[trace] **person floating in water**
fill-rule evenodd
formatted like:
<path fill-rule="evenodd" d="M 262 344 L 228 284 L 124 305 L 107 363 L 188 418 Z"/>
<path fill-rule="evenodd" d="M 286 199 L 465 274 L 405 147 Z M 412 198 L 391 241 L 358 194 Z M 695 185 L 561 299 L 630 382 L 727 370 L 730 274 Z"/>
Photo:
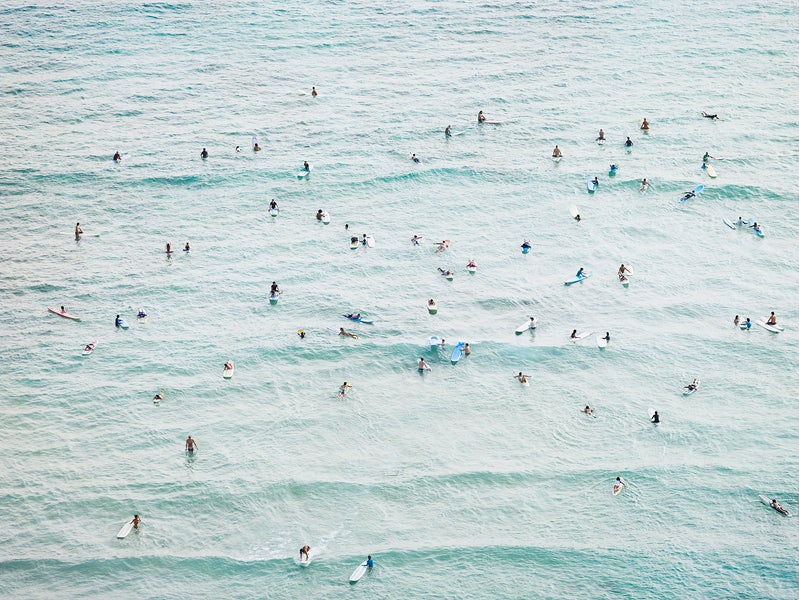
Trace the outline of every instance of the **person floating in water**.
<path fill-rule="evenodd" d="M 315 87 L 316 86 L 312 86 L 312 91 L 311 93 L 312 97 L 317 97 L 318 95 L 318 93 Z"/>
<path fill-rule="evenodd" d="M 652 423 L 660 423 L 660 417 L 657 411 L 654 411 L 654 412 L 650 420 L 651 420 Z"/>
<path fill-rule="evenodd" d="M 189 435 L 186 440 L 185 443 L 185 450 L 188 452 L 193 453 L 197 448 L 198 450 L 198 446 L 195 440 Z"/>
<path fill-rule="evenodd" d="M 464 356 L 469 356 L 471 353 L 470 344 L 466 342 L 463 348 L 463 352 Z"/>
<path fill-rule="evenodd" d="M 450 138 L 448 137 L 452 137 L 451 128 L 451 127 L 449 124 L 445 129 L 445 137 Z"/>
<path fill-rule="evenodd" d="M 562 152 L 559 148 L 557 144 L 553 150 L 552 155 L 553 158 L 562 157 Z"/>
<path fill-rule="evenodd" d="M 701 114 L 702 117 L 708 118 L 714 120 L 720 120 L 717 114 L 709 114 L 703 111 Z"/>
<path fill-rule="evenodd" d="M 121 162 L 122 158 L 121 153 L 120 155 L 119 151 L 116 151 L 113 157 L 113 160 L 116 162 Z"/>
<path fill-rule="evenodd" d="M 207 159 L 209 155 L 205 147 L 202 150 L 201 154 L 201 158 L 203 159 Z"/>
<path fill-rule="evenodd" d="M 481 123 L 485 122 L 486 118 L 484 115 L 482 110 L 480 110 L 478 114 L 477 119 L 478 123 Z"/>
<path fill-rule="evenodd" d="M 625 142 L 625 146 L 628 147 L 628 148 L 633 146 L 633 143 L 629 136 L 628 136 Z"/>
<path fill-rule="evenodd" d="M 80 223 L 78 222 L 75 227 L 75 234 L 76 238 L 83 234 L 83 231 L 80 226 Z"/>
<path fill-rule="evenodd" d="M 258 142 L 255 142 L 253 146 L 253 151 L 256 152 L 261 151 L 261 147 Z"/>
<path fill-rule="evenodd" d="M 171 254 L 172 252 L 171 248 L 171 244 L 170 243 L 166 243 L 166 251 L 165 249 L 166 254 Z"/>
<path fill-rule="evenodd" d="M 610 339 L 610 335 L 609 332 L 606 332 L 606 334 L 602 339 L 609 343 Z"/>
<path fill-rule="evenodd" d="M 414 153 L 411 158 L 414 163 L 420 163 L 420 159 Z"/>
<path fill-rule="evenodd" d="M 353 387 L 346 381 L 340 386 L 339 391 L 339 397 L 342 397 L 346 395 L 349 389 Z"/>

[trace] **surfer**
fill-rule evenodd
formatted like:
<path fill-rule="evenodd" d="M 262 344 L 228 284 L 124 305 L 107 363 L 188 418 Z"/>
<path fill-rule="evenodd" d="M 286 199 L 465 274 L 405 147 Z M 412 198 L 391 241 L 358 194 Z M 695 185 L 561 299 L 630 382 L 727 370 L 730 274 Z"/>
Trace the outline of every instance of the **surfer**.
<path fill-rule="evenodd" d="M 596 175 L 592 181 L 591 179 L 591 183 L 598 187 L 599 185 L 598 177 Z"/>
<path fill-rule="evenodd" d="M 163 398 L 163 394 L 164 393 L 160 392 L 156 394 L 155 394 L 153 398 L 153 402 L 160 402 Z"/>
<path fill-rule="evenodd" d="M 562 156 L 562 153 L 557 144 L 553 150 L 552 155 L 553 158 L 560 157 Z"/>
<path fill-rule="evenodd" d="M 657 411 L 654 411 L 654 412 L 650 420 L 651 420 L 652 423 L 660 423 L 660 417 Z"/>
<path fill-rule="evenodd" d="M 322 209 L 318 209 L 318 210 L 316 214 L 316 219 L 320 221 L 322 220 L 324 214 Z"/>
<path fill-rule="evenodd" d="M 138 526 L 141 521 L 141 520 L 138 514 L 135 514 L 134 517 L 131 522 L 133 525 L 133 529 L 138 529 Z"/>
<path fill-rule="evenodd" d="M 574 329 L 572 333 L 571 334 L 570 338 L 573 339 L 577 339 L 577 329 Z"/>
<path fill-rule="evenodd" d="M 647 179 L 645 178 L 640 182 L 641 184 L 640 191 L 642 192 L 646 191 L 646 190 L 649 185 L 649 183 Z"/>
<path fill-rule="evenodd" d="M 208 153 L 205 147 L 202 150 L 201 154 L 201 158 L 203 159 L 207 159 L 208 157 Z"/>
<path fill-rule="evenodd" d="M 776 499 L 772 499 L 770 505 L 774 509 L 782 514 L 787 515 L 789 515 L 789 511 L 783 507 L 778 503 Z"/>
<path fill-rule="evenodd" d="M 269 206 L 270 210 L 273 209 L 277 209 L 278 207 L 277 203 L 276 203 L 275 199 L 272 199 L 270 202 Z"/>
<path fill-rule="evenodd" d="M 618 276 L 620 280 L 627 273 L 631 273 L 631 271 L 630 270 L 626 268 L 624 264 L 621 264 L 621 265 L 618 270 Z"/>
<path fill-rule="evenodd" d="M 366 567 L 370 569 L 372 569 L 374 565 L 374 561 L 372 560 L 371 555 L 368 555 L 366 563 Z"/>
<path fill-rule="evenodd" d="M 625 146 L 628 147 L 632 147 L 633 145 L 633 143 L 629 136 L 628 136 L 625 142 Z"/>
<path fill-rule="evenodd" d="M 275 281 L 273 281 L 270 288 L 270 293 L 273 294 L 280 294 L 280 290 L 278 285 L 277 285 Z"/>
<path fill-rule="evenodd" d="M 596 141 L 605 141 L 605 135 L 603 129 L 601 129 L 600 128 L 598 138 L 597 136 Z"/>
<path fill-rule="evenodd" d="M 83 234 L 83 231 L 80 226 L 80 223 L 78 222 L 75 227 L 75 234 L 76 238 Z"/>
<path fill-rule="evenodd" d="M 141 308 L 140 308 L 137 313 L 137 318 L 141 319 L 147 317 L 147 313 Z"/>
<path fill-rule="evenodd" d="M 714 120 L 720 120 L 717 114 L 707 114 L 707 113 L 703 111 L 701 114 L 701 116 Z"/>
<path fill-rule="evenodd" d="M 420 159 L 414 153 L 411 158 L 414 163 L 420 163 Z"/>
<path fill-rule="evenodd" d="M 584 409 L 581 411 L 588 415 L 593 415 L 594 411 L 589 405 L 586 405 Z"/>
<path fill-rule="evenodd" d="M 705 164 L 707 163 L 709 159 L 715 159 L 715 157 L 711 156 L 708 152 L 705 152 L 704 156 L 703 154 L 703 164 Z"/>
<path fill-rule="evenodd" d="M 752 226 L 753 230 L 756 232 L 761 232 L 761 228 L 756 221 Z"/>
<path fill-rule="evenodd" d="M 772 311 L 769 318 L 766 323 L 769 325 L 777 325 L 777 319 L 774 311 Z"/>
<path fill-rule="evenodd" d="M 356 338 L 356 340 L 358 336 L 345 330 L 342 328 L 340 328 L 339 335 L 343 335 L 352 338 Z"/>
<path fill-rule="evenodd" d="M 308 162 L 306 161 L 304 161 L 303 166 L 303 170 L 307 172 L 310 172 L 310 166 Z"/>
<path fill-rule="evenodd" d="M 445 251 L 448 247 L 450 242 L 448 240 L 444 240 L 435 244 L 437 244 L 436 252 L 441 252 Z"/>
<path fill-rule="evenodd" d="M 477 119 L 478 123 L 483 123 L 486 119 L 486 117 L 484 115 L 482 110 L 481 109 L 478 113 Z"/>
<path fill-rule="evenodd" d="M 645 117 L 641 123 L 640 128 L 642 130 L 649 130 L 649 124 L 646 118 Z"/>
<path fill-rule="evenodd" d="M 451 130 L 451 126 L 449 124 L 445 129 L 445 137 L 449 138 L 450 137 L 452 136 Z"/>
<path fill-rule="evenodd" d="M 745 323 L 746 330 L 747 329 L 751 329 L 751 321 L 749 317 L 747 317 Z"/>
<path fill-rule="evenodd" d="M 689 192 L 685 192 L 683 197 L 682 200 L 686 200 L 695 197 L 696 195 L 694 191 L 687 191 Z"/>
<path fill-rule="evenodd" d="M 235 149 L 236 154 L 241 152 L 241 150 L 240 146 L 237 145 Z"/>
<path fill-rule="evenodd" d="M 468 264 L 467 263 L 467 268 L 476 268 L 477 266 L 474 260 L 470 260 Z"/>
<path fill-rule="evenodd" d="M 306 545 L 299 550 L 300 561 L 303 561 L 303 557 L 305 557 L 305 561 L 309 561 L 309 554 L 310 546 Z"/>
<path fill-rule="evenodd" d="M 121 153 L 120 155 L 119 151 L 116 151 L 113 157 L 113 160 L 116 162 L 121 162 L 122 158 Z"/>
<path fill-rule="evenodd" d="M 531 245 L 529 241 L 528 240 L 524 240 L 521 246 L 522 249 L 528 249 L 528 251 L 531 247 Z"/>
<path fill-rule="evenodd" d="M 95 348 L 95 344 L 94 343 L 90 343 L 86 345 L 84 349 L 85 352 L 91 352 Z"/>
<path fill-rule="evenodd" d="M 121 319 L 119 314 L 117 314 L 115 320 L 115 327 L 119 328 L 121 325 L 122 319 Z M 63 311 L 63 306 L 62 308 L 62 313 Z"/>
<path fill-rule="evenodd" d="M 190 246 L 189 242 L 186 242 L 184 247 L 183 250 L 185 252 L 189 252 L 190 250 Z"/>
<path fill-rule="evenodd" d="M 738 326 L 740 321 L 739 315 L 735 315 L 734 322 L 734 326 Z"/>
<path fill-rule="evenodd" d="M 253 146 L 253 151 L 256 152 L 261 151 L 261 148 L 257 141 L 255 142 Z"/>
<path fill-rule="evenodd" d="M 418 361 L 418 369 L 420 372 L 423 371 L 430 371 L 431 369 L 429 366 L 421 356 Z"/>
<path fill-rule="evenodd" d="M 521 372 L 518 373 L 518 374 L 514 376 L 515 378 L 519 380 L 520 383 L 524 384 L 528 382 L 526 375 L 525 375 Z"/>
<path fill-rule="evenodd" d="M 306 335 L 306 334 L 305 330 L 301 329 L 300 328 L 297 332 L 299 337 L 302 339 L 304 339 Z"/>
<path fill-rule="evenodd" d="M 224 370 L 233 370 L 234 368 L 234 364 L 231 362 L 233 361 L 227 361 L 224 365 L 223 371 Z"/>
<path fill-rule="evenodd" d="M 463 348 L 463 353 L 465 356 L 469 356 L 471 353 L 470 344 L 466 342 Z"/>
<path fill-rule="evenodd" d="M 576 274 L 576 277 L 579 278 L 583 278 L 584 276 L 584 271 L 583 267 L 580 267 Z"/>
<path fill-rule="evenodd" d="M 414 235 L 413 238 L 411 238 L 412 245 L 417 246 L 421 245 L 420 244 L 420 241 L 422 238 L 416 235 Z"/>
<path fill-rule="evenodd" d="M 698 388 L 699 382 L 697 379 L 694 379 L 692 383 L 686 386 L 684 386 L 684 389 L 686 389 L 690 391 L 696 390 Z"/>
<path fill-rule="evenodd" d="M 356 314 L 351 313 L 345 316 L 348 316 L 346 317 L 355 320 L 355 319 L 359 319 L 361 316 L 361 314 L 359 313 L 354 313 Z"/>
<path fill-rule="evenodd" d="M 166 254 L 171 254 L 172 252 L 171 248 L 171 244 L 170 243 L 166 243 L 166 251 L 165 249 Z"/>
<path fill-rule="evenodd" d="M 443 276 L 447 277 L 451 277 L 453 275 L 452 274 L 451 270 L 446 270 L 442 269 L 439 267 L 438 269 L 442 275 Z"/>
<path fill-rule="evenodd" d="M 574 216 L 574 219 L 579 222 L 580 220 L 581 222 L 581 217 L 579 213 Z"/>
<path fill-rule="evenodd" d="M 185 450 L 188 452 L 193 453 L 197 448 L 198 450 L 198 446 L 195 440 L 189 435 L 186 440 L 185 443 Z"/>
<path fill-rule="evenodd" d="M 613 488 L 614 493 L 617 493 L 622 490 L 620 489 L 627 484 L 619 477 L 617 477 L 614 483 Z"/>
<path fill-rule="evenodd" d="M 609 332 L 606 332 L 606 334 L 602 339 L 609 343 L 610 339 L 610 337 Z"/>
<path fill-rule="evenodd" d="M 433 300 L 432 298 L 428 300 L 428 307 L 431 308 L 435 308 L 436 305 L 434 299 Z"/>
<path fill-rule="evenodd" d="M 315 87 L 316 86 L 312 86 L 312 91 L 311 93 L 312 97 L 317 97 L 318 95 L 318 93 Z"/>
<path fill-rule="evenodd" d="M 610 172 L 614 172 L 618 170 L 619 166 L 615 164 L 611 164 L 609 168 Z"/>
<path fill-rule="evenodd" d="M 442 339 L 439 345 L 442 349 L 446 347 L 445 339 Z"/>

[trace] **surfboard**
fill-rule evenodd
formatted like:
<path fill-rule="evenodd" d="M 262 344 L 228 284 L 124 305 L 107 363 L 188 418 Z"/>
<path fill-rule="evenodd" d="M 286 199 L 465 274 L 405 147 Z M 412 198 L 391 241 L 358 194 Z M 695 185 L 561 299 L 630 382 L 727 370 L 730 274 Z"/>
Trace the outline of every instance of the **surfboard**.
<path fill-rule="evenodd" d="M 537 326 L 537 318 L 529 319 L 521 325 L 515 330 L 516 335 L 520 335 L 529 330 L 534 330 Z"/>
<path fill-rule="evenodd" d="M 231 379 L 233 375 L 235 370 L 235 366 L 232 367 L 234 368 L 227 369 L 227 368 L 223 369 L 223 379 L 227 379 L 227 380 Z"/>
<path fill-rule="evenodd" d="M 503 123 L 502 122 L 496 121 L 483 121 L 484 124 L 494 125 L 498 125 Z"/>
<path fill-rule="evenodd" d="M 330 223 L 331 218 L 329 213 L 325 212 L 324 212 L 321 219 L 322 223 L 326 225 Z"/>
<path fill-rule="evenodd" d="M 771 507 L 771 500 L 763 495 L 759 495 L 759 498 L 761 502 L 778 513 L 789 517 L 791 516 L 791 512 L 783 507 L 786 510 L 787 514 L 776 510 L 772 505 Z"/>
<path fill-rule="evenodd" d="M 596 141 L 599 146 L 603 146 L 605 144 L 606 140 L 605 138 L 597 138 Z"/>
<path fill-rule="evenodd" d="M 564 285 L 571 285 L 582 281 L 587 278 L 588 278 L 592 275 L 592 271 L 584 271 L 582 276 L 578 277 L 576 276 L 564 282 Z"/>
<path fill-rule="evenodd" d="M 755 322 L 756 324 L 773 333 L 780 333 L 781 330 L 778 327 L 767 324 L 765 321 L 760 320 L 756 320 Z"/>
<path fill-rule="evenodd" d="M 351 320 L 357 322 L 365 324 L 373 324 L 372 320 L 365 319 L 362 317 L 353 317 L 346 314 L 342 314 L 342 316 Z"/>
<path fill-rule="evenodd" d="M 433 315 L 438 313 L 437 312 L 437 305 L 434 301 L 432 304 L 428 304 L 427 306 L 429 314 Z"/>
<path fill-rule="evenodd" d="M 589 193 L 593 193 L 595 192 L 597 188 L 597 184 L 589 177 L 586 181 L 586 186 Z"/>
<path fill-rule="evenodd" d="M 363 577 L 367 570 L 367 561 L 363 561 L 352 573 L 349 579 L 349 583 L 356 583 Z"/>
<path fill-rule="evenodd" d="M 440 344 L 441 340 L 436 336 L 431 336 L 428 340 L 428 345 L 432 348 L 440 347 Z"/>
<path fill-rule="evenodd" d="M 561 161 L 562 157 L 563 156 L 553 156 L 553 161 L 554 163 L 558 163 Z"/>
<path fill-rule="evenodd" d="M 614 483 L 613 487 L 612 492 L 614 496 L 618 495 L 624 489 L 625 485 L 617 485 Z"/>
<path fill-rule="evenodd" d="M 368 248 L 374 248 L 375 246 L 375 241 L 373 237 L 371 236 L 367 236 L 366 239 L 366 244 Z"/>
<path fill-rule="evenodd" d="M 608 344 L 607 340 L 603 337 L 601 336 L 597 336 L 596 339 L 596 344 L 598 348 L 603 349 L 601 348 L 606 348 Z"/>
<path fill-rule="evenodd" d="M 467 270 L 470 274 L 474 275 L 476 272 L 476 266 L 467 266 Z"/>
<path fill-rule="evenodd" d="M 126 538 L 129 533 L 133 530 L 133 522 L 132 520 L 125 523 L 122 527 L 117 534 L 117 539 L 122 539 Z"/>
<path fill-rule="evenodd" d="M 704 169 L 707 174 L 710 178 L 716 178 L 717 174 L 713 166 L 712 166 L 708 164 L 704 164 Z"/>
<path fill-rule="evenodd" d="M 466 343 L 462 342 L 458 342 L 454 348 L 451 355 L 451 360 L 450 358 L 452 364 L 457 364 L 461 358 L 463 354 L 463 349 Z"/>
<path fill-rule="evenodd" d="M 587 332 L 582 332 L 577 334 L 574 338 L 570 337 L 569 339 L 571 342 L 575 342 L 575 343 L 587 337 L 593 333 L 592 331 L 585 331 Z"/>
<path fill-rule="evenodd" d="M 278 293 L 271 293 L 269 297 L 269 299 L 270 305 L 274 305 L 277 304 L 280 294 Z"/>
<path fill-rule="evenodd" d="M 297 173 L 297 177 L 300 178 L 307 177 L 311 172 L 314 166 L 310 165 L 308 170 L 303 169 Z"/>
<path fill-rule="evenodd" d="M 120 318 L 118 324 L 117 323 L 118 328 L 125 330 L 129 329 L 129 325 L 127 322 L 124 318 Z"/>
<path fill-rule="evenodd" d="M 569 211 L 572 217 L 575 218 L 579 215 L 579 210 L 576 205 L 572 205 L 571 207 L 570 205 Z"/>
<path fill-rule="evenodd" d="M 279 213 L 279 210 L 276 208 L 270 208 L 269 211 L 270 216 L 275 217 L 277 217 Z"/>
<path fill-rule="evenodd" d="M 730 228 L 734 230 L 736 229 L 736 226 L 730 221 L 725 217 L 722 218 L 724 224 Z"/>
<path fill-rule="evenodd" d="M 684 202 L 694 197 L 704 189 L 704 185 L 699 185 L 692 190 L 692 191 L 694 195 L 692 196 L 686 197 L 685 195 L 678 201 L 680 202 Z"/>
<path fill-rule="evenodd" d="M 360 243 L 356 238 L 355 240 L 351 240 L 350 245 L 350 249 L 353 250 L 358 249 Z"/>
<path fill-rule="evenodd" d="M 89 344 L 86 345 L 91 347 L 87 349 L 85 346 L 82 354 L 83 356 L 87 356 L 91 354 L 95 350 L 97 341 L 94 341 Z"/>
<path fill-rule="evenodd" d="M 78 317 L 54 308 L 48 306 L 47 310 L 59 316 L 72 320 L 76 321 L 80 321 L 80 318 Z"/>

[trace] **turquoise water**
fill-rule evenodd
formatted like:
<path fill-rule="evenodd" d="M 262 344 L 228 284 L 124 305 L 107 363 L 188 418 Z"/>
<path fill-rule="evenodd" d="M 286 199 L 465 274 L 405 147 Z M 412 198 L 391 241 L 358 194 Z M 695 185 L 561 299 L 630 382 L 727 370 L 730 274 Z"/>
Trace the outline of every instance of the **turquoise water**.
<path fill-rule="evenodd" d="M 0 450 L 0 595 L 17 598 L 200 597 L 552 598 L 575 597 L 797 597 L 798 526 L 758 502 L 758 494 L 774 496 L 797 513 L 797 307 L 796 252 L 796 4 L 680 4 L 652 1 L 643 3 L 315 3 L 6 5 L 0 12 L 0 125 L 5 142 L 0 172 L 2 259 Z M 471 342 L 472 355 L 452 366 L 448 354 L 425 347 L 430 335 Z M 775 310 L 785 332 L 734 329 L 733 316 L 760 318 Z M 609 348 L 567 341 L 574 329 L 612 333 Z M 721 223 L 740 215 L 763 223 L 765 238 Z M 377 566 L 354 587 L 347 577 L 369 553 Z M 145 520 L 140 531 L 118 541 L 115 532 L 136 512 Z M 296 565 L 297 551 L 307 542 L 319 552 L 309 569 Z M 349 237 L 373 234 L 376 248 L 349 250 Z M 699 171 L 705 151 L 717 157 L 715 180 Z M 627 289 L 615 277 L 622 261 L 636 271 Z M 531 313 L 540 319 L 536 333 L 513 334 Z M 576 286 L 562 285 L 582 265 L 594 275 Z M 62 305 L 83 320 L 70 322 L 45 310 Z M 273 279 L 285 290 L 275 307 L 266 300 Z M 354 310 L 376 321 L 364 326 L 340 317 Z M 683 191 L 705 184 L 698 198 L 678 204 Z M 609 493 L 617 474 L 630 484 L 619 496 Z M 182 452 L 189 433 L 200 445 L 195 457 Z M 680 388 L 700 377 L 700 391 L 686 398 Z M 294 176 L 305 159 L 315 166 L 309 179 Z M 584 180 L 596 174 L 601 188 L 588 196 Z M 226 360 L 237 364 L 232 381 L 220 377 Z M 414 366 L 422 355 L 433 369 L 422 377 Z M 332 214 L 330 226 L 314 220 L 319 207 Z M 112 326 L 117 313 L 132 323 L 126 332 Z M 503 125 L 476 125 L 477 110 Z M 646 420 L 650 406 L 663 416 L 657 428 Z M 522 388 L 511 375 L 528 372 L 532 385 Z M 344 379 L 355 386 L 343 400 L 336 393 Z M 339 326 L 360 334 L 357 340 L 334 335 Z M 271 197 L 281 206 L 277 219 L 266 214 Z M 456 271 L 452 283 L 439 276 L 437 266 Z M 264 151 L 250 152 L 250 136 L 258 135 Z M 556 143 L 565 153 L 559 164 L 549 158 Z M 140 305 L 151 315 L 143 325 L 134 318 Z M 86 234 L 77 243 L 71 231 L 78 220 Z M 579 412 L 587 402 L 596 408 L 596 420 Z M 704 109 L 724 118 L 716 123 L 698 116 Z M 434 317 L 424 307 L 432 296 L 440 307 Z M 81 348 L 95 339 L 96 352 L 83 358 Z M 637 130 L 643 116 L 651 123 L 649 136 Z M 653 183 L 647 194 L 637 191 L 643 176 Z M 583 221 L 571 220 L 569 206 L 578 205 Z M 534 244 L 527 256 L 518 247 L 526 237 Z M 444 254 L 430 242 L 453 240 Z M 593 142 L 601 126 L 609 142 Z"/>

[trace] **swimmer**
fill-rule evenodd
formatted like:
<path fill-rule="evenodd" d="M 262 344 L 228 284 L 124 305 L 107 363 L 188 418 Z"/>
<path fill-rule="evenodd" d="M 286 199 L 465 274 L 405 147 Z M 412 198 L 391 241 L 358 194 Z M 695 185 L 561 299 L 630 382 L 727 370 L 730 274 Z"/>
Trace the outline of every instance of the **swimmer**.
<path fill-rule="evenodd" d="M 170 243 L 166 243 L 166 251 L 165 249 L 166 254 L 171 254 L 172 252 L 171 248 L 171 244 Z"/>
<path fill-rule="evenodd" d="M 770 325 L 777 325 L 777 319 L 775 314 L 776 313 L 772 311 L 768 320 L 767 319 L 767 324 Z"/>
<path fill-rule="evenodd" d="M 430 368 L 421 356 L 418 361 L 418 369 L 420 372 L 423 371 L 431 371 L 431 366 Z"/>
<path fill-rule="evenodd" d="M 610 340 L 610 336 L 609 332 L 606 332 L 606 334 L 602 339 L 609 343 Z"/>
<path fill-rule="evenodd" d="M 358 336 L 345 330 L 342 328 L 340 328 L 339 335 L 341 335 L 356 339 L 357 339 Z"/>
<path fill-rule="evenodd" d="M 312 91 L 311 93 L 312 97 L 317 97 L 318 95 L 318 93 L 315 87 L 316 86 L 312 86 Z"/>
<path fill-rule="evenodd" d="M 75 234 L 76 238 L 83 234 L 83 231 L 80 226 L 80 223 L 78 222 L 75 227 Z"/>
<path fill-rule="evenodd" d="M 135 514 L 134 517 L 131 522 L 133 524 L 133 528 L 138 530 L 138 526 L 141 522 L 141 520 L 138 514 Z"/>
<path fill-rule="evenodd" d="M 340 387 L 339 391 L 338 396 L 341 397 L 345 396 L 348 390 L 352 388 L 352 385 L 348 384 L 346 380 Z"/>
<path fill-rule="evenodd" d="M 482 110 L 480 110 L 477 117 L 478 123 L 483 123 L 486 119 L 486 117 L 484 115 Z"/>
<path fill-rule="evenodd" d="M 203 148 L 201 154 L 201 158 L 203 159 L 207 159 L 209 155 L 206 149 L 207 148 Z"/>
<path fill-rule="evenodd" d="M 790 515 L 789 511 L 783 507 L 778 503 L 776 499 L 772 499 L 770 506 L 782 514 L 786 515 Z"/>
<path fill-rule="evenodd" d="M 445 129 L 445 137 L 449 138 L 450 137 L 452 136 L 451 130 L 451 126 L 449 124 Z"/>
<path fill-rule="evenodd" d="M 625 146 L 628 147 L 632 147 L 633 145 L 633 143 L 629 136 L 628 136 L 625 142 Z"/>
<path fill-rule="evenodd" d="M 121 162 L 122 158 L 121 154 L 117 151 L 116 151 L 113 157 L 113 160 L 117 162 Z"/>
<path fill-rule="evenodd" d="M 241 150 L 240 146 L 236 146 L 235 151 L 236 153 L 240 153 L 241 151 Z"/>
<path fill-rule="evenodd" d="M 195 440 L 189 435 L 186 440 L 185 443 L 185 450 L 188 452 L 193 453 L 197 448 L 198 450 L 198 446 Z"/>
<path fill-rule="evenodd" d="M 640 126 L 640 129 L 643 130 L 649 130 L 649 124 L 646 118 L 644 118 Z"/>
<path fill-rule="evenodd" d="M 552 157 L 560 157 L 562 156 L 562 152 L 559 148 L 558 145 L 556 145 L 552 153 Z"/>
<path fill-rule="evenodd" d="M 442 339 L 439 345 L 442 349 L 446 347 L 446 344 L 445 339 Z"/>
<path fill-rule="evenodd" d="M 303 170 L 307 172 L 310 172 L 310 166 L 308 162 L 306 161 L 304 161 L 303 166 Z"/>

